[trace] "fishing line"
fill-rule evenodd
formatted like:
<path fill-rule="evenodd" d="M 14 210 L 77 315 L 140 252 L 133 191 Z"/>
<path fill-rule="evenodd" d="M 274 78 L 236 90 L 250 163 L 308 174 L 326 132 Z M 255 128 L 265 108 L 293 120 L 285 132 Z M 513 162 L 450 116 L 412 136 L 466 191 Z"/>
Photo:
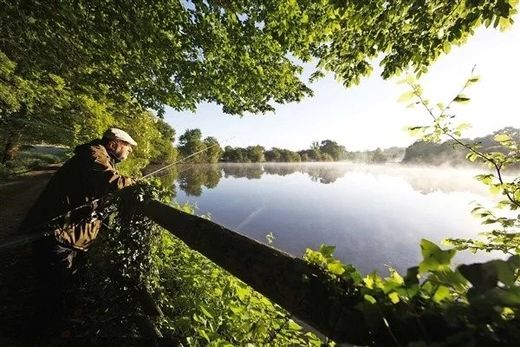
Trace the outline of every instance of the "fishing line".
<path fill-rule="evenodd" d="M 185 157 L 180 160 L 173 163 L 169 164 L 150 173 L 142 177 L 137 180 L 138 181 L 153 175 L 174 165 L 181 163 L 185 160 L 203 152 L 209 149 L 220 145 L 219 143 L 214 144 L 194 153 L 190 154 L 189 156 Z M 230 140 L 234 138 L 235 137 L 232 137 L 228 139 L 223 142 L 227 142 Z"/>

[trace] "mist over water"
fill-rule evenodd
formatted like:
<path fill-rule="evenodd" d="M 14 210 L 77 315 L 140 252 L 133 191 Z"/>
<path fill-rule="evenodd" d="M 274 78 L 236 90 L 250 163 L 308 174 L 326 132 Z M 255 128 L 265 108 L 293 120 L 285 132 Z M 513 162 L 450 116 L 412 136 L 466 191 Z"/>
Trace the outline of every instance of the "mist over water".
<path fill-rule="evenodd" d="M 317 249 L 321 243 L 336 245 L 336 257 L 354 265 L 364 273 L 377 269 L 384 271 L 387 265 L 402 270 L 414 265 L 421 259 L 419 243 L 423 237 L 438 243 L 446 237 L 474 237 L 483 230 L 479 220 L 470 215 L 473 200 L 491 207 L 495 202 L 483 185 L 472 178 L 482 171 L 441 167 L 412 167 L 395 164 L 372 165 L 337 163 L 283 164 L 232 164 L 198 165 L 181 168 L 174 182 L 177 194 L 176 198 L 181 203 L 188 202 L 197 204 L 199 214 L 209 213 L 213 221 L 267 244 L 266 235 L 272 233 L 275 238 L 272 246 L 300 257 L 307 247 Z M 460 254 L 454 262 L 473 262 L 488 259 L 489 255 Z"/>

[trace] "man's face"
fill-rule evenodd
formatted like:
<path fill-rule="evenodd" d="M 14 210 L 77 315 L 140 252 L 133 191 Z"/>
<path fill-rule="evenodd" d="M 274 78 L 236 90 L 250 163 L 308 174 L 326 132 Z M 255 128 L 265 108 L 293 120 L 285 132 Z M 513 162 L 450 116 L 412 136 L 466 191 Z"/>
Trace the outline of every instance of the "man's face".
<path fill-rule="evenodd" d="M 121 161 L 127 158 L 128 156 L 132 151 L 132 147 L 129 143 L 122 141 L 116 141 L 115 147 L 114 149 L 114 153 L 117 157 Z"/>

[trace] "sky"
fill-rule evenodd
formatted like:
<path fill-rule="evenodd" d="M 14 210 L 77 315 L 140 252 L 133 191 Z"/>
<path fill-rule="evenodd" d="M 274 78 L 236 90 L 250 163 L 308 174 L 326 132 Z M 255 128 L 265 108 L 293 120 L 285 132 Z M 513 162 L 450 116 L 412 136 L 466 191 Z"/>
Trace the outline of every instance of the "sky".
<path fill-rule="evenodd" d="M 380 76 L 381 69 L 375 67 L 372 75 L 361 82 L 358 86 L 347 88 L 336 82 L 332 74 L 310 85 L 315 96 L 306 98 L 299 103 L 279 104 L 275 106 L 277 111 L 259 115 L 247 114 L 242 117 L 224 114 L 219 105 L 206 103 L 198 105 L 197 112 L 166 110 L 165 120 L 175 128 L 178 137 L 187 129 L 199 128 L 204 136 L 215 136 L 223 147 L 227 145 L 244 147 L 259 144 L 267 148 L 276 147 L 297 150 L 309 148 L 312 142 L 328 139 L 336 141 L 350 150 L 370 150 L 394 146 L 405 147 L 417 140 L 404 130 L 407 126 L 428 125 L 431 119 L 421 108 L 407 108 L 405 104 L 398 101 L 399 96 L 408 90 L 407 85 L 398 83 L 399 77 L 383 80 Z M 453 47 L 449 54 L 441 56 L 421 79 L 425 95 L 434 105 L 438 102 L 448 103 L 458 92 L 476 65 L 475 73 L 481 80 L 464 93 L 472 99 L 468 105 L 456 105 L 454 109 L 458 122 L 469 122 L 473 126 L 462 135 L 472 138 L 485 135 L 507 126 L 520 127 L 519 101 L 520 97 L 520 25 L 516 23 L 506 32 L 482 28 L 461 47 Z M 313 67 L 305 64 L 304 75 L 308 75 Z"/>

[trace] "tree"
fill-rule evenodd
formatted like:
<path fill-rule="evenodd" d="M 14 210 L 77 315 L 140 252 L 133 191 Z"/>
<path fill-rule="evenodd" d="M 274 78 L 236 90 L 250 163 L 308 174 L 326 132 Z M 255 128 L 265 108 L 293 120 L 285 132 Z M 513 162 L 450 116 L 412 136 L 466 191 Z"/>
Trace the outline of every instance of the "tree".
<path fill-rule="evenodd" d="M 194 109 L 199 102 L 216 102 L 229 114 L 257 113 L 273 110 L 273 103 L 297 101 L 312 93 L 302 80 L 300 61 L 318 60 L 318 67 L 311 79 L 318 78 L 325 71 L 331 71 L 348 87 L 372 72 L 370 62 L 381 55 L 384 78 L 396 74 L 411 65 L 417 72 L 424 72 L 429 64 L 454 44 L 461 44 L 481 25 L 493 25 L 505 30 L 512 22 L 516 0 L 446 2 L 441 0 L 419 1 L 415 0 L 351 2 L 301 0 L 284 2 L 270 0 L 250 1 L 195 0 L 186 2 L 173 0 L 125 3 L 78 0 L 66 2 L 1 0 L 0 50 L 11 67 L 11 78 L 0 80 L 1 90 L 8 90 L 2 106 L 2 121 L 10 130 L 11 146 L 17 137 L 12 134 L 24 135 L 33 131 L 24 126 L 35 117 L 44 117 L 48 122 L 42 130 L 52 129 L 53 124 L 71 124 L 61 120 L 61 114 L 74 119 L 84 116 L 74 111 L 85 99 L 98 105 L 127 103 L 131 99 L 142 111 L 149 109 L 158 111 L 160 115 L 166 105 L 179 109 Z M 44 92 L 50 80 L 56 80 L 61 93 Z M 36 97 L 25 97 L 27 91 Z M 56 99 L 41 98 L 42 94 Z"/>
<path fill-rule="evenodd" d="M 376 163 L 383 163 L 387 161 L 387 159 L 382 150 L 378 147 L 373 153 L 371 158 L 371 162 Z"/>
<path fill-rule="evenodd" d="M 224 149 L 221 160 L 224 162 L 232 162 L 234 157 L 234 150 L 232 146 L 226 145 Z"/>
<path fill-rule="evenodd" d="M 183 135 L 180 136 L 178 149 L 183 158 L 185 158 L 191 155 L 190 161 L 195 162 L 204 162 L 204 153 L 202 153 L 205 147 L 202 141 L 202 135 L 200 129 L 186 129 Z"/>
<path fill-rule="evenodd" d="M 205 149 L 204 154 L 204 158 L 206 163 L 217 163 L 220 159 L 223 152 L 223 151 L 215 137 L 206 137 L 203 142 L 204 147 Z"/>
<path fill-rule="evenodd" d="M 320 153 L 324 154 L 328 154 L 334 161 L 337 161 L 345 158 L 346 150 L 344 146 L 340 145 L 336 142 L 331 140 L 323 140 L 320 145 L 319 147 Z"/>
<path fill-rule="evenodd" d="M 271 162 L 277 162 L 281 161 L 281 153 L 280 149 L 273 147 L 272 149 L 265 152 L 266 161 Z"/>
<path fill-rule="evenodd" d="M 248 155 L 249 160 L 252 162 L 264 162 L 265 160 L 265 148 L 259 145 L 255 145 L 257 146 L 249 146 L 246 148 Z"/>

